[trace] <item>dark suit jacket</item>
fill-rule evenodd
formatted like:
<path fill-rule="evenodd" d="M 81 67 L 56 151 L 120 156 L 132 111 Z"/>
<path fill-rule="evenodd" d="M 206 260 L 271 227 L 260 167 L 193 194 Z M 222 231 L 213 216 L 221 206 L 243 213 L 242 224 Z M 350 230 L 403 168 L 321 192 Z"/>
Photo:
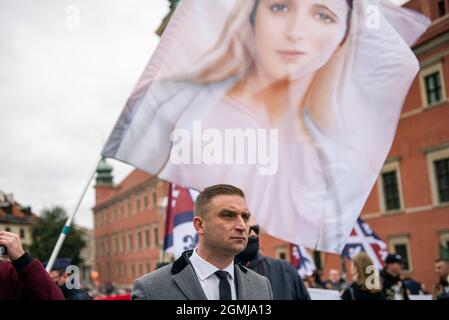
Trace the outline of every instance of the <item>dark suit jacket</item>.
<path fill-rule="evenodd" d="M 181 257 L 173 263 L 163 267 L 151 273 L 144 275 L 136 280 L 133 287 L 132 300 L 208 300 L 190 262 L 189 256 L 193 253 L 191 250 L 183 253 Z M 268 279 L 240 265 L 235 265 L 235 277 L 238 300 L 272 300 L 273 297 L 270 284 Z"/>

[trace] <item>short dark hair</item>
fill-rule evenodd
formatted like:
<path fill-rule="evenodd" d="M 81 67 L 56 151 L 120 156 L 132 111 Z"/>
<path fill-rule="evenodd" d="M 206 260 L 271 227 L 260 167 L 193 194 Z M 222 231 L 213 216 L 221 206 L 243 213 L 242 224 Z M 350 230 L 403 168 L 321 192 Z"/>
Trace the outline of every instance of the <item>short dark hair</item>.
<path fill-rule="evenodd" d="M 435 261 L 435 263 L 442 262 L 446 262 L 444 263 L 449 264 L 449 258 L 441 257 L 439 259 L 438 257 Z"/>
<path fill-rule="evenodd" d="M 195 203 L 195 208 L 194 212 L 195 216 L 200 216 L 204 218 L 207 206 L 214 197 L 221 195 L 236 195 L 245 198 L 244 192 L 240 189 L 234 186 L 225 184 L 219 184 L 217 185 L 209 186 L 202 191 L 197 197 Z"/>

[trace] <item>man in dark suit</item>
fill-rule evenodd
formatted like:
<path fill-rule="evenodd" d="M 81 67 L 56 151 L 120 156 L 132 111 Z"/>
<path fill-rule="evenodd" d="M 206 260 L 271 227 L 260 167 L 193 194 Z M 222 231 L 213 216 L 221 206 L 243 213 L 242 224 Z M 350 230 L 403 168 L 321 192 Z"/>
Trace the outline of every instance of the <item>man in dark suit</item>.
<path fill-rule="evenodd" d="M 193 222 L 199 237 L 198 247 L 193 250 L 184 252 L 180 258 L 174 262 L 136 280 L 133 287 L 132 298 L 136 300 L 164 300 L 168 299 L 179 300 L 271 300 L 273 296 L 268 279 L 240 265 L 234 265 L 234 257 L 245 249 L 248 241 L 250 212 L 246 204 L 243 191 L 231 185 L 216 185 L 204 189 L 198 196 L 195 202 L 195 214 Z"/>

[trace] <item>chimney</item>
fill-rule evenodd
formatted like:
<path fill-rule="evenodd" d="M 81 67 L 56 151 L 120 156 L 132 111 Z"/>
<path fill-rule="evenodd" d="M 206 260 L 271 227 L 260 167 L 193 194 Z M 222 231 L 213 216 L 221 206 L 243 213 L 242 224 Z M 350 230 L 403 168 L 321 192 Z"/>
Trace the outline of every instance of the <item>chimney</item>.
<path fill-rule="evenodd" d="M 0 208 L 4 211 L 7 213 L 5 214 L 12 214 L 13 212 L 13 207 L 11 203 L 7 202 L 4 202 L 0 204 Z"/>
<path fill-rule="evenodd" d="M 21 207 L 21 211 L 27 216 L 31 216 L 31 207 L 29 206 L 25 206 L 27 207 Z"/>

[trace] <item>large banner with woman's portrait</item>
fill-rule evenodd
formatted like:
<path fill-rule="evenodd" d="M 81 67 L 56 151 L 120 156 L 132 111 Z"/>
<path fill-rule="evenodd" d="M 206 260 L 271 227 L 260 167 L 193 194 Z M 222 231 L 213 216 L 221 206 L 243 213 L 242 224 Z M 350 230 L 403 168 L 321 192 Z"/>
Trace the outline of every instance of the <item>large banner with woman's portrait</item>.
<path fill-rule="evenodd" d="M 199 190 L 211 185 L 224 183 L 238 186 L 245 192 L 248 204 L 259 225 L 272 235 L 290 242 L 329 252 L 341 252 L 374 184 L 392 144 L 404 100 L 419 69 L 418 61 L 410 48 L 428 27 L 429 21 L 425 16 L 382 0 L 182 0 L 163 35 L 158 46 L 125 106 L 103 150 L 103 155 L 123 161 L 173 183 Z"/>

